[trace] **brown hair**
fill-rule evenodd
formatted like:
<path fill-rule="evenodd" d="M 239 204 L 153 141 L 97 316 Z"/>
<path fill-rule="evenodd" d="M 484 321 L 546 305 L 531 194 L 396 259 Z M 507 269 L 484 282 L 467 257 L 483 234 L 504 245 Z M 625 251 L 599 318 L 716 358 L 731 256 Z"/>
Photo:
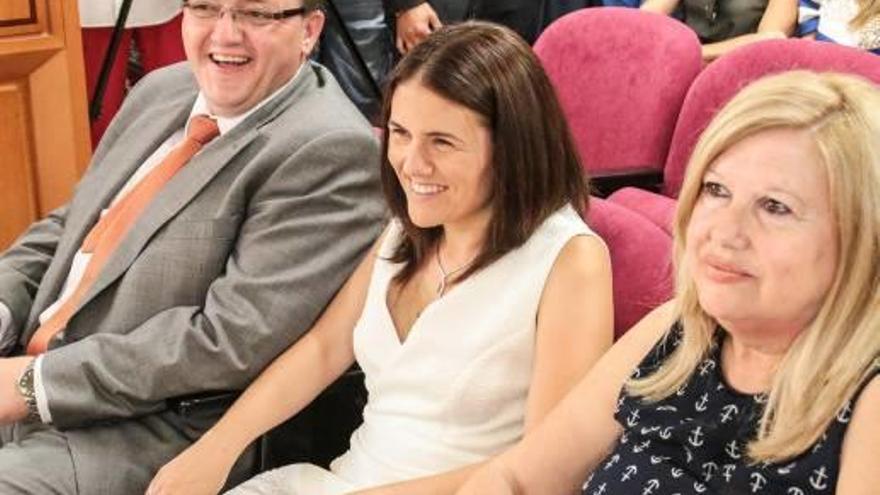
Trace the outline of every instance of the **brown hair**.
<path fill-rule="evenodd" d="M 308 11 L 315 10 L 323 6 L 323 0 L 303 0 L 303 7 Z"/>
<path fill-rule="evenodd" d="M 490 207 L 492 215 L 484 245 L 472 264 L 457 280 L 463 280 L 524 243 L 547 217 L 568 203 L 582 215 L 587 206 L 587 182 L 569 129 L 550 81 L 528 44 L 512 31 L 504 27 L 486 22 L 470 21 L 441 28 L 404 57 L 389 77 L 386 87 L 381 124 L 387 130 L 393 96 L 399 84 L 417 78 L 422 85 L 444 98 L 468 108 L 481 116 L 492 134 L 491 192 Z M 382 138 L 383 161 L 381 171 L 383 190 L 392 214 L 400 219 L 404 228 L 404 237 L 390 261 L 405 264 L 395 278 L 399 283 L 408 280 L 439 240 L 443 227 L 420 228 L 413 224 L 408 214 L 405 194 L 387 158 L 388 132 Z"/>

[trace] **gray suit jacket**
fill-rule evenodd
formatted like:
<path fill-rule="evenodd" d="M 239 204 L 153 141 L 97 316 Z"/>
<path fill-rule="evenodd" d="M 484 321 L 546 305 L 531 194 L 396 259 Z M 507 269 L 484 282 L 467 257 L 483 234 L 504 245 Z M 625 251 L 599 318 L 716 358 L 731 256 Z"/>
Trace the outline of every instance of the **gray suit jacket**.
<path fill-rule="evenodd" d="M 141 494 L 154 471 L 200 435 L 218 416 L 182 418 L 166 407 L 168 398 L 204 391 L 243 388 L 271 360 L 309 328 L 379 232 L 385 212 L 380 195 L 378 149 L 370 128 L 322 66 L 305 66 L 292 85 L 229 132 L 211 142 L 168 183 L 130 231 L 65 329 L 42 360 L 42 378 L 54 426 L 66 433 L 76 469 L 80 494 Z M 102 209 L 135 170 L 170 134 L 184 125 L 198 91 L 188 66 L 181 64 L 152 73 L 133 91 L 100 144 L 70 203 L 32 226 L 0 259 L 0 300 L 9 307 L 23 346 L 37 328 L 37 316 L 57 298 L 73 256 Z"/>

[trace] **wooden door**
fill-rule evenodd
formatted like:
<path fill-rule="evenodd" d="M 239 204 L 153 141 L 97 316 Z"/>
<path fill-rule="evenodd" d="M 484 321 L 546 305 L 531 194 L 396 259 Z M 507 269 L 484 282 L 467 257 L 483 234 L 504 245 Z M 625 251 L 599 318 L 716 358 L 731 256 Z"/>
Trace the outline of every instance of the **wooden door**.
<path fill-rule="evenodd" d="M 77 180 L 87 165 L 90 153 L 84 68 L 76 0 L 0 0 L 0 252 L 4 249 L 31 223 L 67 201 Z"/>

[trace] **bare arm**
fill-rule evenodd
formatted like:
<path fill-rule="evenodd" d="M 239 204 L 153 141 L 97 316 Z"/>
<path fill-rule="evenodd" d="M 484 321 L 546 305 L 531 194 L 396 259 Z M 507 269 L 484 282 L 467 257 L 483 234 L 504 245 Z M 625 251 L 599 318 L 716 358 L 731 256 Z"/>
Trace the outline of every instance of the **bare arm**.
<path fill-rule="evenodd" d="M 299 412 L 354 362 L 352 331 L 362 311 L 380 238 L 342 288 L 309 332 L 272 362 L 245 391 L 217 423 L 203 437 L 160 470 L 148 489 L 147 494 L 215 494 L 221 489 L 232 465 L 250 443 L 267 431 Z M 296 377 L 296 386 L 291 386 L 291 377 Z"/>
<path fill-rule="evenodd" d="M 525 436 L 522 441 L 475 474 L 458 493 L 463 494 L 545 494 L 572 493 L 578 489 L 586 477 L 612 448 L 622 430 L 613 416 L 618 396 L 627 377 L 671 325 L 673 317 L 672 305 L 668 303 L 651 313 L 619 340 L 536 429 Z"/>
<path fill-rule="evenodd" d="M 704 61 L 711 61 L 740 46 L 769 39 L 783 39 L 792 35 L 797 25 L 798 5 L 797 0 L 769 0 L 756 32 L 742 35 L 719 42 L 704 44 L 702 51 Z"/>
<path fill-rule="evenodd" d="M 610 346 L 613 334 L 613 320 L 610 261 L 604 244 L 596 237 L 579 236 L 571 239 L 561 251 L 549 275 L 539 303 L 534 367 L 526 408 L 525 429 L 530 431 L 579 380 Z M 362 492 L 371 495 L 421 495 L 450 493 L 462 485 L 469 476 L 485 463 L 480 463 L 432 476 L 380 487 Z"/>
<path fill-rule="evenodd" d="M 867 386 L 856 404 L 855 409 L 844 440 L 841 456 L 841 469 L 835 493 L 839 495 L 868 495 L 876 492 L 877 488 L 880 484 L 880 472 L 877 468 L 877 460 L 880 456 L 880 424 L 877 420 L 880 416 L 880 377 L 876 377 Z"/>

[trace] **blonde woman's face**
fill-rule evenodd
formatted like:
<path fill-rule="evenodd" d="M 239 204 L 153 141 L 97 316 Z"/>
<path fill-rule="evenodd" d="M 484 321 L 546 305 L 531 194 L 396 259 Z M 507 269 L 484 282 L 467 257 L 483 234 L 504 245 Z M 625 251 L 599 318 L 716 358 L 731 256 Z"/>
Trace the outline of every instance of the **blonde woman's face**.
<path fill-rule="evenodd" d="M 700 303 L 704 310 L 731 331 L 741 328 L 799 332 L 814 318 L 831 284 L 838 261 L 836 230 L 829 193 L 829 184 L 816 144 L 806 130 L 776 129 L 758 133 L 732 146 L 708 168 L 688 227 L 685 260 L 694 278 Z"/>

